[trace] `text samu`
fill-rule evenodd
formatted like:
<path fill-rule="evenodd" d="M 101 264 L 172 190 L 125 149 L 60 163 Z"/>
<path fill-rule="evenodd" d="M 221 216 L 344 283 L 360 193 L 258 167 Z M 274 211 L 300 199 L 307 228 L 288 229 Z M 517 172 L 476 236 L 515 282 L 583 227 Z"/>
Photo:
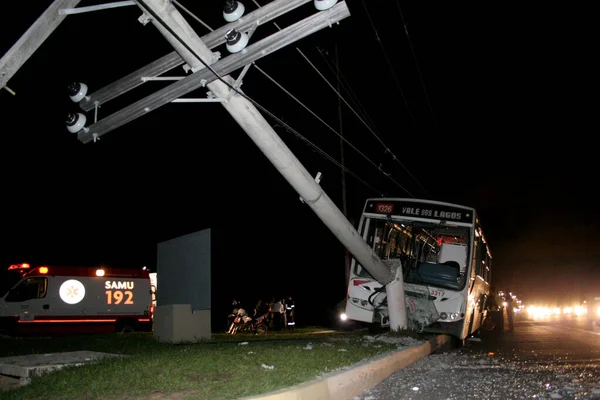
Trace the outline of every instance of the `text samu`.
<path fill-rule="evenodd" d="M 132 281 L 106 281 L 105 284 L 105 289 L 123 289 L 121 290 L 127 289 L 131 290 L 134 289 L 134 282 Z"/>

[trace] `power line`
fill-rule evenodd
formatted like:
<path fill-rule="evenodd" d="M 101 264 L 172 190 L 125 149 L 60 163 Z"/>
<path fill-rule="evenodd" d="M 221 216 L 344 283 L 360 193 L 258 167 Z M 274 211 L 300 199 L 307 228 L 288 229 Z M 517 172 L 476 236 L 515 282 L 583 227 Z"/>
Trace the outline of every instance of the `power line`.
<path fill-rule="evenodd" d="M 357 179 L 361 183 L 375 192 L 379 194 L 383 197 L 384 196 L 383 192 L 376 189 L 371 185 L 363 179 L 349 169 L 343 165 L 338 161 L 309 140 L 287 124 L 283 123 L 282 127 L 302 140 L 312 147 L 325 158 L 327 159 Z M 279 121 L 278 124 L 282 124 Z"/>
<path fill-rule="evenodd" d="M 361 113 L 363 118 L 368 122 L 371 128 L 375 129 L 375 125 L 362 104 L 355 93 L 345 77 L 341 71 L 341 69 L 336 65 L 335 70 L 331 62 L 327 58 L 328 52 L 322 49 L 317 46 L 317 49 L 326 65 L 328 66 L 333 75 L 337 77 L 337 79 L 341 86 L 349 96 L 349 97 L 358 108 Z"/>
<path fill-rule="evenodd" d="M 371 160 L 327 123 L 298 99 L 294 96 L 258 66 L 254 64 L 255 68 L 269 79 L 293 99 L 308 111 L 345 142 L 353 148 L 359 154 L 375 167 L 399 187 L 412 197 L 416 197 L 412 193 L 391 177 L 391 174 L 383 171 L 381 167 Z M 418 181 L 398 159 L 379 137 L 369 126 L 356 112 L 341 95 L 327 80 L 318 69 L 298 47 L 295 48 L 300 54 L 337 94 L 342 101 L 347 105 L 379 141 L 385 147 L 385 152 L 389 152 L 392 156 L 421 187 L 426 192 L 427 192 Z M 283 125 L 290 127 L 272 113 L 248 96 L 237 90 L 232 84 L 225 83 L 237 93 L 241 95 L 265 112 L 278 122 Z M 186 43 L 185 46 L 195 56 L 221 81 L 225 82 L 215 71 L 196 54 L 191 49 Z M 178 36 L 174 35 L 180 42 L 185 43 Z M 260 4 L 255 0 L 252 1 L 260 8 Z M 275 23 L 273 24 L 280 30 L 282 29 Z M 208 29 L 212 29 L 209 26 L 203 23 Z M 189 14 L 193 15 L 189 10 L 185 9 Z M 318 149 L 325 154 L 321 149 Z"/>
<path fill-rule="evenodd" d="M 324 61 L 338 81 L 352 100 L 362 113 L 363 117 L 370 125 L 366 125 L 368 129 L 378 130 L 365 108 L 360 101 L 337 64 L 335 64 L 335 70 L 327 58 L 328 53 L 318 47 L 317 48 Z M 393 158 L 418 185 L 428 196 L 429 194 L 420 182 L 399 159 L 392 154 Z M 339 90 L 335 90 L 340 98 L 341 96 Z M 385 153 L 392 152 L 386 147 Z"/>
<path fill-rule="evenodd" d="M 437 130 L 437 123 L 429 97 L 427 89 L 425 84 L 423 78 L 417 59 L 412 42 L 409 35 L 407 27 L 402 10 L 400 5 L 399 0 L 395 0 L 399 11 L 406 36 L 408 40 L 413 59 L 420 79 L 420 82 L 424 92 L 429 109 L 432 118 L 435 126 Z"/>
<path fill-rule="evenodd" d="M 237 88 L 225 80 L 207 63 L 167 24 L 150 8 L 145 4 L 144 0 L 139 0 L 139 2 L 148 13 L 157 21 L 196 58 L 203 64 L 205 68 L 212 72 L 215 77 L 229 88 L 253 104 L 280 124 L 294 133 L 295 135 L 309 144 L 322 154 L 339 166 L 341 166 L 337 161 L 292 128 L 286 123 L 256 101 L 237 89 Z M 351 171 L 346 169 L 347 172 L 356 177 L 363 183 L 376 192 L 381 193 L 375 189 Z M 187 13 L 191 13 L 188 9 Z M 208 25 L 207 29 L 211 29 Z M 403 187 L 398 184 L 401 188 Z"/>
<path fill-rule="evenodd" d="M 397 158 L 393 153 L 370 127 L 356 112 L 341 95 L 327 80 L 320 72 L 318 69 L 298 47 L 294 47 L 298 52 L 309 64 L 325 81 L 336 93 L 339 97 L 361 121 L 381 143 L 385 147 L 385 152 L 389 152 L 392 156 L 418 184 L 426 194 L 430 195 L 420 183 Z M 414 197 L 410 192 L 392 178 L 390 174 L 382 171 L 380 166 L 378 166 L 365 156 L 356 148 L 320 118 L 292 95 L 280 85 L 267 75 L 265 75 L 275 83 L 289 95 L 310 112 L 337 135 L 371 163 L 377 167 L 380 172 L 381 172 L 389 178 L 407 193 L 411 196 Z M 253 0 L 253 2 L 257 7 L 261 7 L 257 0 Z M 282 30 L 277 23 L 273 22 L 274 26 L 279 30 Z M 267 74 L 259 68 L 255 65 L 256 67 L 262 74 Z"/>
<path fill-rule="evenodd" d="M 321 77 L 327 84 L 350 109 L 357 117 L 377 139 L 381 143 L 384 148 L 386 153 L 389 152 L 392 157 L 409 175 L 421 188 L 428 196 L 429 194 L 427 191 L 419 181 L 408 169 L 396 156 L 392 151 L 383 141 L 377 133 L 365 122 L 345 99 L 337 90 L 308 58 L 302 53 L 301 54 L 305 59 Z M 414 197 L 409 191 L 403 188 L 409 194 Z"/>
<path fill-rule="evenodd" d="M 404 102 L 404 103 L 413 123 L 416 127 L 416 121 L 408 105 L 408 103 L 400 84 L 394 72 L 393 67 L 390 61 L 386 51 L 380 38 L 377 30 L 369 13 L 364 0 L 362 2 L 366 14 L 369 20 L 370 24 L 374 31 L 376 39 L 379 44 L 381 48 L 393 78 Z"/>
<path fill-rule="evenodd" d="M 182 5 L 176 0 L 173 0 L 173 4 L 179 7 L 180 8 L 201 24 L 207 29 L 212 32 L 213 30 L 210 26 L 205 23 L 190 11 Z"/>
<path fill-rule="evenodd" d="M 373 130 L 371 127 L 375 127 L 374 123 L 370 119 L 366 111 L 359 101 L 357 102 L 362 109 L 364 114 L 368 118 L 371 125 L 366 123 L 341 95 L 327 80 L 320 72 L 318 69 L 298 47 L 294 48 L 324 80 L 336 93 L 341 101 L 342 100 L 367 128 L 380 142 L 384 146 L 385 150 L 384 154 L 388 152 L 392 155 L 392 157 L 409 175 L 412 179 L 416 181 L 420 188 L 429 196 L 429 194 L 423 186 L 405 166 L 398 159 Z M 330 129 L 338 135 L 344 141 L 345 141 L 358 152 L 362 155 L 361 153 L 336 131 L 333 129 L 313 113 L 320 120 Z M 390 177 L 390 174 L 386 174 L 381 170 L 381 166 L 378 166 L 379 171 L 383 173 L 391 179 L 406 192 L 411 196 L 414 197 L 411 193 Z M 408 105 L 397 80 L 396 81 L 407 108 L 410 114 L 410 109 L 408 109 Z M 253 0 L 255 5 L 260 8 L 261 6 L 257 0 Z M 277 23 L 273 22 L 273 23 L 278 30 L 282 30 Z M 336 67 L 340 74 L 339 67 Z M 300 105 L 304 105 L 300 101 Z M 411 118 L 414 120 L 411 113 Z M 369 159 L 368 159 L 371 163 L 373 162 Z M 371 24 L 374 28 L 372 22 Z M 384 53 L 385 55 L 385 48 Z"/>
<path fill-rule="evenodd" d="M 282 90 L 289 96 L 304 108 L 322 123 L 330 130 L 334 133 L 371 164 L 391 180 L 399 187 L 411 196 L 414 197 L 411 193 L 398 182 L 392 178 L 390 174 L 383 171 L 380 165 L 379 166 L 345 138 L 325 121 L 321 118 L 300 100 L 291 93 L 280 84 L 273 78 L 264 71 L 259 67 L 255 65 L 255 68 Z"/>

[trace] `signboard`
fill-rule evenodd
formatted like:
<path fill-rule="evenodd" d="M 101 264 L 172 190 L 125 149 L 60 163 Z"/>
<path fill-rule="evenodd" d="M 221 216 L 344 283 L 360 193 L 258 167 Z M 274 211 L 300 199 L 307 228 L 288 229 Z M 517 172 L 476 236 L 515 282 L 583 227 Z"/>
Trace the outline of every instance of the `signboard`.
<path fill-rule="evenodd" d="M 405 200 L 376 199 L 367 201 L 365 209 L 365 213 L 370 213 L 421 218 L 426 219 L 442 220 L 469 223 L 474 223 L 474 217 L 472 209 L 456 206 L 443 205 L 421 202 L 416 202 Z"/>

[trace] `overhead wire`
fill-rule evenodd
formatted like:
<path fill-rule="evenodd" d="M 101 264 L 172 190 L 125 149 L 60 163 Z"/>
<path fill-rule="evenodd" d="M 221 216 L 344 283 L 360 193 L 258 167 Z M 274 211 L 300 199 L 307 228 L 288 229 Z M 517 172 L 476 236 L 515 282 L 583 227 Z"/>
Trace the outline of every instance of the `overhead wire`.
<path fill-rule="evenodd" d="M 362 0 L 362 3 L 371 26 L 374 31 L 376 39 L 380 46 L 393 78 L 399 91 L 410 117 L 414 125 L 417 126 L 416 120 L 413 115 L 398 79 L 395 74 L 393 67 L 381 40 L 379 36 L 377 28 L 375 26 L 365 3 L 364 0 Z"/>
<path fill-rule="evenodd" d="M 375 125 L 362 105 L 359 101 L 357 102 L 363 111 L 363 115 L 369 120 L 370 125 L 363 119 L 343 97 L 336 88 L 334 88 L 319 70 L 302 51 L 299 47 L 294 47 L 298 52 L 308 63 L 322 78 L 328 85 L 346 105 L 378 140 L 382 144 L 385 149 L 385 153 L 389 152 L 392 157 L 418 185 L 423 190 L 426 195 L 431 196 L 421 183 L 395 155 L 387 145 L 383 141 L 375 131 L 374 133 Z M 339 136 L 342 140 L 350 145 L 360 154 L 365 156 L 352 145 L 339 133 L 332 128 L 321 119 L 314 112 L 313 115 L 323 122 L 327 127 Z M 381 169 L 381 165 L 378 166 L 369 159 L 369 161 L 379 169 L 381 173 L 382 173 L 392 180 L 411 196 L 414 197 L 410 192 L 394 180 L 391 178 L 391 174 L 385 172 Z M 411 113 L 401 88 L 392 69 L 392 72 L 408 110 Z M 257 0 L 252 0 L 255 5 L 260 8 L 261 6 Z M 273 25 L 279 30 L 282 30 L 277 23 L 273 21 Z M 297 101 L 308 110 L 308 108 L 292 96 Z M 338 67 L 336 72 L 342 73 L 341 72 Z M 375 30 L 376 36 L 378 39 L 377 30 Z M 260 68 L 259 71 L 265 74 Z M 375 28 L 371 20 L 371 25 Z M 388 64 L 391 66 L 388 58 Z M 385 55 L 385 49 L 383 49 Z"/>
<path fill-rule="evenodd" d="M 357 112 L 352 108 L 339 92 L 338 90 L 333 87 L 319 70 L 311 63 L 307 60 L 325 81 L 331 89 L 335 91 L 336 93 L 361 121 L 380 142 L 384 147 L 386 153 L 389 152 L 393 160 L 397 162 L 404 170 L 428 196 L 430 194 L 421 183 L 408 169 L 383 141 L 375 131 L 377 130 L 375 125 L 368 115 L 368 114 L 360 102 L 356 97 L 355 101 L 363 111 L 364 115 L 364 119 L 359 117 Z M 337 65 L 333 75 L 340 76 L 345 80 L 345 78 Z M 352 95 L 355 92 L 347 89 L 345 90 Z M 370 122 L 371 126 L 365 122 L 366 119 Z M 328 60 L 325 61 L 329 65 Z M 331 66 L 328 67 L 333 70 Z M 322 54 L 323 58 L 326 57 Z"/>
<path fill-rule="evenodd" d="M 391 178 L 391 174 L 387 173 L 382 170 L 380 165 L 378 165 L 362 152 L 342 135 L 338 132 L 309 108 L 305 104 L 286 89 L 273 78 L 264 71 L 259 67 L 255 65 L 255 68 L 282 90 L 289 96 L 304 108 L 322 123 L 330 130 L 336 134 L 336 135 L 353 149 L 364 158 L 371 164 L 398 186 L 411 196 L 414 197 L 411 193 L 392 177 Z"/>
<path fill-rule="evenodd" d="M 299 47 L 295 47 L 296 50 L 306 61 L 323 79 L 329 86 L 346 105 L 380 142 L 385 149 L 386 154 L 388 151 L 392 156 L 418 184 L 424 192 L 428 194 L 424 187 L 420 183 L 397 158 L 391 150 L 361 117 L 336 89 L 328 81 L 319 70 L 302 51 Z M 412 197 L 416 197 L 412 193 L 405 188 L 392 178 L 390 173 L 387 173 L 382 170 L 381 165 L 377 165 L 343 137 L 341 134 L 327 124 L 300 101 L 293 96 L 280 85 L 267 75 L 267 77 L 277 84 L 282 89 L 302 106 L 309 111 L 327 127 L 331 130 L 345 142 L 351 146 L 356 151 L 368 160 L 372 164 L 383 174 L 391 180 L 403 190 Z M 252 0 L 255 5 L 260 8 L 261 6 L 257 0 Z M 282 30 L 277 23 L 273 21 L 273 25 L 279 30 Z M 257 67 L 261 73 L 266 74 L 266 73 Z"/>
<path fill-rule="evenodd" d="M 358 97 L 345 77 L 337 64 L 335 70 L 331 63 L 327 58 L 328 52 L 324 50 L 317 46 L 317 50 L 321 56 L 325 64 L 328 66 L 331 73 L 338 78 L 337 80 L 341 86 L 348 95 L 350 99 L 359 110 L 364 120 L 368 123 L 371 128 L 375 129 L 375 125 L 373 121 L 368 114 L 366 110 L 362 104 L 359 100 Z"/>
<path fill-rule="evenodd" d="M 271 77 L 263 70 L 254 63 L 255 68 L 269 79 L 304 108 L 308 111 L 358 153 L 376 168 L 385 176 L 412 197 L 415 197 L 412 193 L 393 178 L 390 173 L 385 172 L 381 167 L 374 162 L 327 123 L 286 89 Z M 331 161 L 336 160 L 311 142 L 265 108 L 245 94 L 239 91 L 232 85 L 225 81 L 196 54 L 191 49 L 184 41 L 172 32 L 169 32 L 175 37 L 195 56 L 207 67 L 211 70 L 216 77 L 227 85 L 237 93 L 241 95 L 268 114 L 289 131 L 295 134 Z M 384 147 L 386 153 L 389 152 L 394 160 L 400 164 L 404 169 L 417 183 L 423 191 L 428 192 L 421 184 L 395 155 L 377 134 L 373 130 L 367 122 L 363 119 L 337 90 L 331 85 L 327 79 L 302 51 L 297 47 L 295 48 L 299 53 L 323 79 L 338 96 L 370 131 Z M 174 0 L 174 3 L 212 32 L 212 28 L 195 16 L 191 11 L 184 7 L 178 2 Z M 358 179 L 357 175 L 336 161 L 336 163 Z M 253 0 L 254 4 L 259 8 L 262 6 L 255 0 Z M 281 30 L 278 24 L 273 22 L 277 29 Z M 160 21 L 165 27 L 164 21 Z M 363 183 L 367 182 L 359 178 Z"/>
<path fill-rule="evenodd" d="M 209 25 L 204 22 L 176 0 L 173 0 L 173 4 L 180 8 L 193 18 L 195 20 L 201 24 L 207 29 L 212 32 L 213 30 Z"/>
<path fill-rule="evenodd" d="M 292 133 L 313 148 L 320 154 L 330 161 L 350 174 L 367 187 L 383 196 L 383 192 L 376 189 L 355 173 L 339 162 L 319 147 L 261 105 L 242 92 L 238 91 L 235 87 L 224 80 L 206 63 L 166 24 L 155 14 L 150 10 L 153 14 L 153 17 L 169 30 L 169 33 L 182 43 L 192 54 L 200 60 L 202 64 L 210 70 L 219 80 L 223 82 L 231 89 L 251 102 L 275 120 L 288 131 Z M 280 85 L 258 66 L 254 64 L 255 68 L 257 69 L 298 102 L 318 119 L 337 134 L 338 133 L 323 120 L 288 91 Z M 198 21 L 206 28 L 211 31 L 214 31 L 210 26 L 203 22 L 190 11 L 175 0 L 173 0 L 176 5 L 193 18 Z M 410 194 L 410 193 L 395 181 L 371 160 L 353 145 L 346 141 L 349 145 L 365 158 L 385 175 L 387 176 L 401 188 Z M 260 4 L 255 2 L 260 8 Z M 281 30 L 276 24 L 277 28 Z"/>
<path fill-rule="evenodd" d="M 347 167 L 313 143 L 305 137 L 296 131 L 288 125 L 282 125 L 282 127 L 299 138 L 304 141 L 312 147 L 325 158 L 354 177 L 361 183 L 373 191 L 377 193 L 382 197 L 386 194 L 385 193 L 375 188 L 370 184 L 356 174 Z"/>
<path fill-rule="evenodd" d="M 413 45 L 410 37 L 405 19 L 400 4 L 399 0 L 396 0 L 397 7 L 400 15 L 402 24 L 404 28 L 404 31 L 408 40 L 413 59 L 419 76 L 421 85 L 424 92 L 431 116 L 435 126 L 437 129 L 437 123 L 433 109 L 429 98 L 427 89 L 425 84 L 423 78 Z"/>

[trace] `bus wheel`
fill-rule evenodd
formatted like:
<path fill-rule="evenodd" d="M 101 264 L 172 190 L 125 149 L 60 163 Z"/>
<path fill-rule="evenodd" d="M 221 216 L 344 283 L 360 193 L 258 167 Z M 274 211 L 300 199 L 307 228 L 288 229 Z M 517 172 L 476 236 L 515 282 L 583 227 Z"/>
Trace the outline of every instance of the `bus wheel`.
<path fill-rule="evenodd" d="M 454 349 L 459 349 L 464 347 L 466 343 L 466 340 L 464 339 L 460 339 L 460 338 L 455 336 L 451 336 L 451 348 Z"/>
<path fill-rule="evenodd" d="M 489 332 L 495 329 L 496 325 L 492 318 L 491 314 L 488 314 L 484 320 L 482 324 L 482 329 Z"/>

